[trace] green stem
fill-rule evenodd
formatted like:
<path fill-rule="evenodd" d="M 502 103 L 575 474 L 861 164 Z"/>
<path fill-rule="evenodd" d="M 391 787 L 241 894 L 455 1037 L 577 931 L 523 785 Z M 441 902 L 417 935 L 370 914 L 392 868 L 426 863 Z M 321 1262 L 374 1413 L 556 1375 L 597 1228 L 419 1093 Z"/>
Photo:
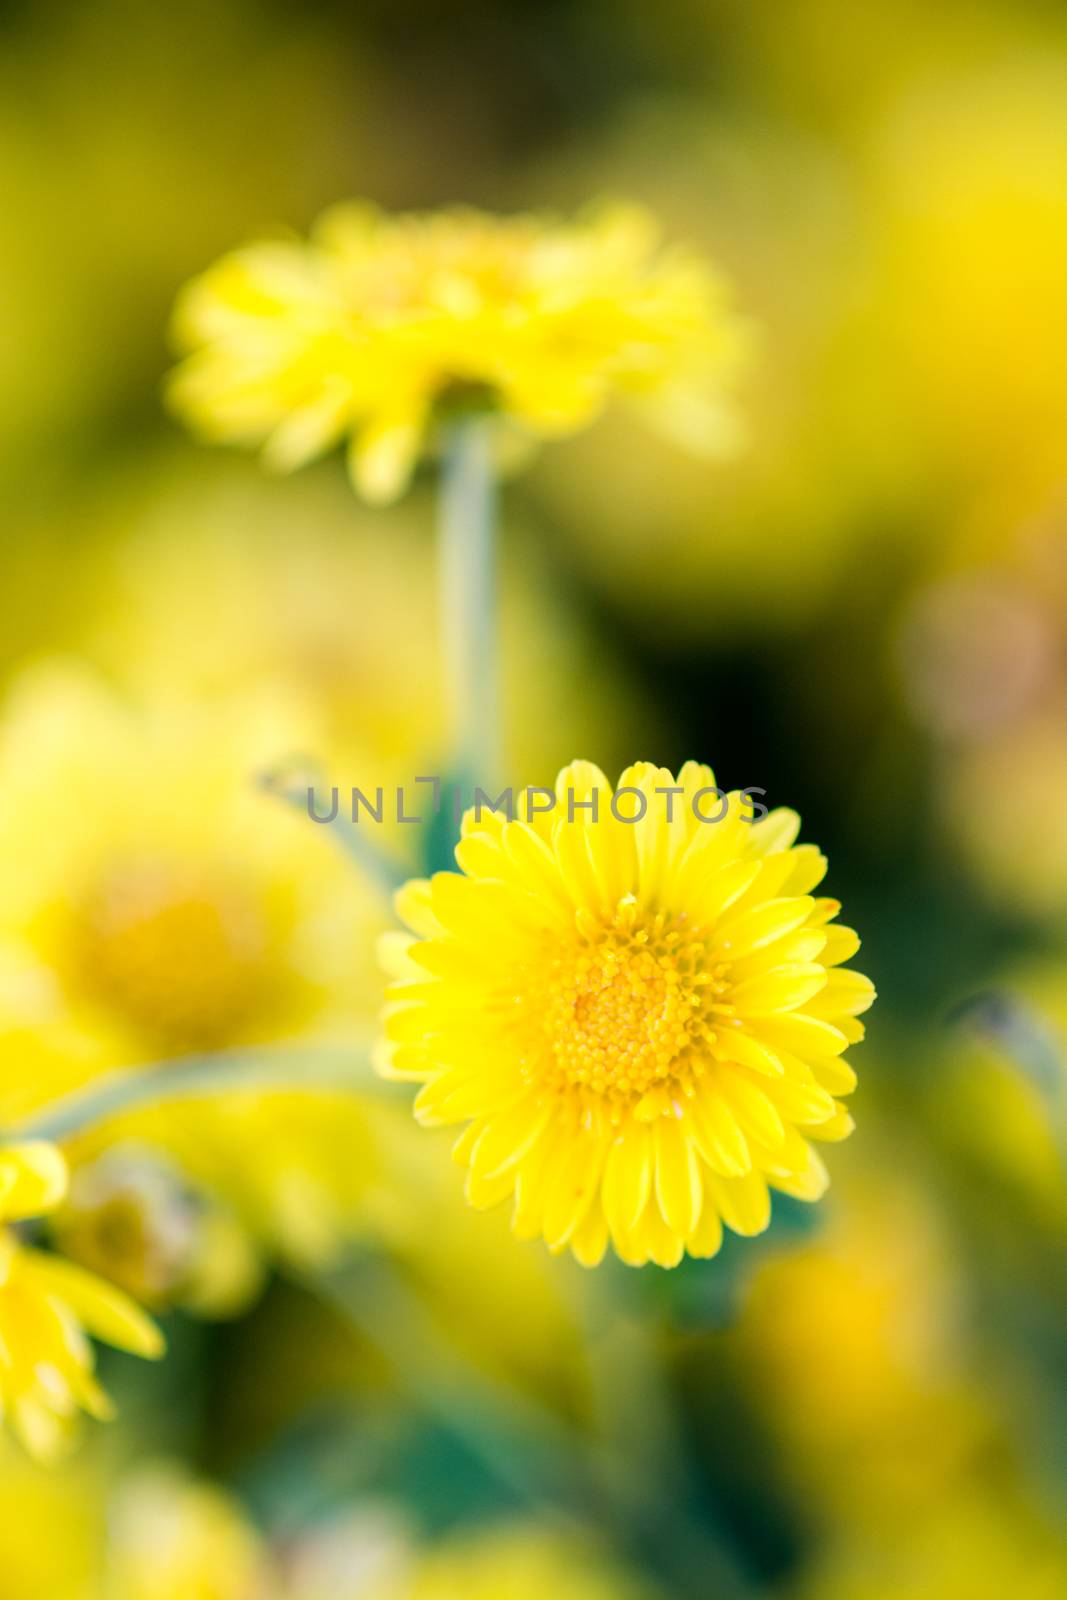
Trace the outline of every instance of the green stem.
<path fill-rule="evenodd" d="M 411 874 L 407 868 L 378 846 L 341 809 L 344 800 L 339 799 L 337 815 L 328 821 L 322 820 L 322 813 L 329 817 L 333 791 L 327 788 L 318 767 L 301 759 L 260 774 L 257 785 L 263 792 L 282 801 L 311 821 L 313 807 L 316 803 L 322 810 L 315 813 L 315 819 L 328 828 L 333 839 L 356 864 L 372 884 L 391 902 L 392 896 Z"/>
<path fill-rule="evenodd" d="M 467 1444 L 496 1478 L 524 1499 L 543 1502 L 560 1496 L 572 1506 L 581 1491 L 580 1458 L 568 1431 L 503 1383 L 450 1349 L 415 1291 L 405 1282 L 400 1266 L 388 1259 L 366 1256 L 339 1269 L 302 1280 L 306 1289 L 334 1307 L 357 1333 L 391 1363 L 418 1408 Z"/>
<path fill-rule="evenodd" d="M 444 443 L 440 497 L 440 604 L 449 736 L 457 771 L 471 781 L 484 784 L 499 776 L 499 682 L 497 652 L 494 473 L 489 426 L 484 418 L 462 418 L 449 425 Z"/>
<path fill-rule="evenodd" d="M 336 1050 L 325 1047 L 282 1050 L 274 1047 L 187 1056 L 117 1071 L 99 1077 L 89 1085 L 55 1101 L 21 1122 L 3 1130 L 5 1141 L 44 1140 L 59 1141 L 116 1116 L 148 1106 L 228 1092 L 254 1093 L 282 1089 L 308 1090 L 339 1089 L 362 1092 L 389 1093 L 389 1086 L 372 1072 L 367 1051 Z"/>
<path fill-rule="evenodd" d="M 528 1501 L 552 1506 L 557 1517 L 583 1519 L 610 1514 L 619 1529 L 655 1551 L 661 1576 L 671 1573 L 683 1594 L 704 1596 L 710 1591 L 723 1600 L 751 1600 L 753 1591 L 718 1529 L 694 1520 L 670 1473 L 649 1469 L 641 1433 L 622 1441 L 597 1429 L 591 1436 L 533 1402 L 450 1344 L 394 1261 L 366 1256 L 330 1273 L 304 1279 L 306 1288 L 334 1306 L 357 1332 L 392 1362 L 416 1405 L 462 1439 L 499 1480 Z M 615 1375 L 628 1384 L 636 1375 L 629 1366 Z"/>

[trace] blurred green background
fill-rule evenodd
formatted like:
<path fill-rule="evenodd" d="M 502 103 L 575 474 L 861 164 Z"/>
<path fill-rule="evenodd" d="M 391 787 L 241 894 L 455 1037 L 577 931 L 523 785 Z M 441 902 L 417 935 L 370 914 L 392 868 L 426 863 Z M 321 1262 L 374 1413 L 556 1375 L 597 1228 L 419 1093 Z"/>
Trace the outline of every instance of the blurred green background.
<path fill-rule="evenodd" d="M 429 476 L 387 513 L 358 507 L 335 460 L 273 482 L 250 460 L 189 442 L 161 410 L 170 308 L 182 281 L 238 242 L 282 224 L 302 230 L 335 199 L 569 210 L 600 194 L 638 199 L 723 266 L 756 341 L 741 397 L 746 447 L 728 464 L 697 464 L 615 416 L 547 452 L 504 489 L 504 621 L 513 781 L 543 784 L 567 759 L 710 761 L 726 786 L 761 785 L 823 849 L 881 998 L 858 1062 L 857 1135 L 831 1157 L 834 1190 L 815 1216 L 782 1206 L 768 1237 L 674 1272 L 582 1274 L 508 1238 L 503 1219 L 464 1214 L 445 1152 L 379 1109 L 270 1097 L 137 1121 L 74 1153 L 82 1180 L 63 1226 L 70 1249 L 166 1309 L 173 1359 L 147 1376 L 114 1363 L 124 1420 L 52 1476 L 1 1456 L 0 1600 L 98 1595 L 128 1600 L 319 1600 L 663 1594 L 845 1600 L 1062 1596 L 1067 1582 L 1067 1203 L 1063 1077 L 1067 951 L 1067 17 L 1053 3 L 592 0 L 337 5 L 100 2 L 0 7 L 0 492 L 5 510 L 0 595 L 0 1113 L 9 1118 L 113 1064 L 265 1040 L 307 1046 L 366 1037 L 378 1004 L 373 943 L 389 912 L 307 826 L 251 793 L 250 777 L 294 751 L 311 751 L 357 782 L 402 781 L 440 757 Z M 135 945 L 103 890 L 171 852 Z M 199 1268 L 175 1267 L 159 1241 L 177 1213 L 195 1218 Z M 212 908 L 225 948 L 206 956 L 192 904 Z"/>

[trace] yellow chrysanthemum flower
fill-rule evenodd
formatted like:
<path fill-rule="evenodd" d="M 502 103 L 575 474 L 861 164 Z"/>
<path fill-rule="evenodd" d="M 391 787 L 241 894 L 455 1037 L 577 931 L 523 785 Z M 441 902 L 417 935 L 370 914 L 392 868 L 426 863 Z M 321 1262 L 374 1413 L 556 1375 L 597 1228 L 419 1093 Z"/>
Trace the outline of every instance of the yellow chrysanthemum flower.
<path fill-rule="evenodd" d="M 100 679 L 70 663 L 48 661 L 29 669 L 11 685 L 0 736 L 0 1119 L 15 1124 L 109 1072 L 173 1058 L 284 1046 L 291 1053 L 359 1049 L 352 1041 L 379 1004 L 380 982 L 370 955 L 362 969 L 351 953 L 373 943 L 385 922 L 375 891 L 341 866 L 322 832 L 257 791 L 252 780 L 283 752 L 318 747 L 318 725 L 300 697 L 275 688 L 206 705 L 121 700 Z M 130 1206 L 114 1207 L 114 1182 L 78 1181 L 59 1229 L 63 1242 L 95 1269 L 113 1252 L 108 1275 L 147 1289 L 158 1272 L 163 1297 L 216 1312 L 242 1305 L 257 1284 L 256 1258 L 274 1251 L 303 1266 L 321 1260 L 354 1233 L 388 1234 L 404 1216 L 382 1154 L 392 1112 L 344 1089 L 295 1086 L 203 1097 L 125 1112 L 71 1140 L 67 1155 L 85 1180 L 112 1146 L 128 1156 Z M 172 1167 L 206 1203 L 174 1256 L 168 1234 Z M 95 1213 L 101 1226 L 78 1227 Z"/>
<path fill-rule="evenodd" d="M 827 865 L 815 847 L 794 845 L 800 819 L 783 808 L 754 822 L 752 807 L 736 792 L 719 802 L 709 768 L 688 762 L 678 777 L 644 762 L 626 770 L 615 792 L 596 766 L 580 761 L 563 770 L 552 791 L 526 791 L 512 821 L 496 810 L 468 811 L 456 857 L 461 870 L 408 884 L 399 896 L 399 912 L 416 937 L 394 936 L 385 948 L 393 974 L 380 1067 L 387 1074 L 424 1083 L 415 1112 L 426 1126 L 468 1121 L 454 1154 L 468 1168 L 467 1199 L 481 1208 L 514 1196 L 514 1232 L 596 1265 L 610 1241 L 624 1262 L 675 1266 L 684 1254 L 712 1257 L 720 1246 L 723 1222 L 740 1234 L 757 1234 L 770 1220 L 769 1186 L 806 1201 L 822 1196 L 828 1176 L 809 1140 L 841 1140 L 853 1125 L 838 1100 L 856 1081 L 841 1053 L 864 1034 L 857 1017 L 874 998 L 869 979 L 840 967 L 859 947 L 853 931 L 831 925 L 839 902 L 811 896 Z"/>
<path fill-rule="evenodd" d="M 124 1294 L 74 1264 L 25 1246 L 7 1225 L 50 1214 L 63 1201 L 69 1177 L 61 1152 L 48 1143 L 25 1143 L 0 1149 L 0 1412 L 33 1455 L 48 1456 L 61 1442 L 68 1422 L 79 1407 L 99 1418 L 110 1416 L 110 1404 L 93 1376 L 93 1355 L 86 1333 L 146 1358 L 161 1356 L 164 1341 L 153 1323 Z"/>
<path fill-rule="evenodd" d="M 186 357 L 171 379 L 170 398 L 177 411 L 206 437 L 220 442 L 259 445 L 274 468 L 290 470 L 348 438 L 354 486 L 369 500 L 389 500 L 402 490 L 434 421 L 452 406 L 471 405 L 502 414 L 534 438 L 567 435 L 592 421 L 614 391 L 651 405 L 662 423 L 692 447 L 715 449 L 729 429 L 721 395 L 743 341 L 725 307 L 723 285 L 704 263 L 684 252 L 662 250 L 652 218 L 636 208 L 604 208 L 569 224 L 535 217 L 500 218 L 467 210 L 387 217 L 369 205 L 349 204 L 326 213 L 307 242 L 286 239 L 252 244 L 224 258 L 186 288 L 177 305 L 174 337 Z"/>

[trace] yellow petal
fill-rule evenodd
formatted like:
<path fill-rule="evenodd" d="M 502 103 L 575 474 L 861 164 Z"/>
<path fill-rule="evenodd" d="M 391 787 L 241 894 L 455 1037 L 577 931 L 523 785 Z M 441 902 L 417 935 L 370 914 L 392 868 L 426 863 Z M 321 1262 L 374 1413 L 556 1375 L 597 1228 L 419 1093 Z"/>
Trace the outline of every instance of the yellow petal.
<path fill-rule="evenodd" d="M 606 1158 L 602 1188 L 602 1205 L 613 1235 L 621 1236 L 633 1229 L 645 1208 L 652 1183 L 653 1149 L 651 1128 L 646 1124 L 633 1121 L 613 1142 Z"/>
<path fill-rule="evenodd" d="M 716 941 L 718 948 L 735 960 L 771 944 L 778 938 L 798 927 L 810 916 L 814 903 L 808 896 L 771 900 L 746 911 L 742 910 L 724 919 L 716 931 Z"/>
<path fill-rule="evenodd" d="M 753 854 L 762 855 L 778 854 L 793 845 L 800 828 L 800 819 L 796 811 L 783 807 L 771 811 L 767 817 L 747 825 L 751 838 L 750 849 Z"/>
<path fill-rule="evenodd" d="M 860 939 L 852 929 L 839 925 L 827 928 L 826 941 L 820 960 L 828 967 L 842 965 L 853 957 L 860 949 Z"/>
<path fill-rule="evenodd" d="M 745 1174 L 751 1168 L 751 1157 L 745 1137 L 732 1112 L 714 1085 L 704 1085 L 686 1105 L 686 1113 L 692 1125 L 693 1135 L 703 1159 L 716 1172 L 725 1176 Z"/>
<path fill-rule="evenodd" d="M 407 486 L 423 441 L 424 419 L 422 412 L 413 409 L 410 413 L 396 417 L 386 417 L 365 428 L 353 438 L 348 458 L 350 475 L 357 493 L 373 504 L 386 504 L 396 499 Z"/>
<path fill-rule="evenodd" d="M 710 1172 L 707 1179 L 711 1193 L 724 1221 L 735 1232 L 743 1236 L 755 1235 L 765 1230 L 770 1220 L 770 1200 L 766 1182 L 760 1174 L 754 1171 L 742 1177 L 724 1178 Z"/>
<path fill-rule="evenodd" d="M 599 1189 L 607 1143 L 603 1137 L 578 1131 L 565 1141 L 546 1183 L 544 1223 L 544 1236 L 550 1249 L 560 1249 L 567 1244 L 585 1217 Z"/>
<path fill-rule="evenodd" d="M 68 1170 L 64 1157 L 55 1145 L 40 1140 L 0 1148 L 0 1217 L 10 1221 L 45 1215 L 56 1209 L 66 1195 L 68 1184 Z"/>
<path fill-rule="evenodd" d="M 163 1336 L 154 1322 L 126 1295 L 101 1279 L 70 1262 L 57 1257 L 34 1254 L 32 1271 L 37 1283 L 59 1302 L 68 1307 L 89 1334 L 104 1342 L 149 1359 L 157 1359 L 163 1355 L 165 1347 Z"/>
<path fill-rule="evenodd" d="M 425 879 L 411 879 L 396 891 L 394 903 L 398 917 L 415 933 L 424 938 L 431 937 L 442 930 L 433 912 L 432 903 L 432 891 L 430 881 Z"/>
<path fill-rule="evenodd" d="M 765 1044 L 744 1030 L 744 1026 L 738 1018 L 736 1024 L 723 1027 L 717 1036 L 717 1051 L 725 1060 L 737 1062 L 765 1075 L 778 1078 L 784 1074 L 784 1068 L 778 1055 Z"/>
<path fill-rule="evenodd" d="M 830 972 L 826 986 L 819 998 L 819 1004 L 811 1008 L 814 1015 L 824 1016 L 835 1021 L 841 1016 L 856 1016 L 863 1013 L 873 1004 L 876 994 L 873 983 L 862 974 L 846 969 L 834 969 Z"/>
<path fill-rule="evenodd" d="M 715 1256 L 721 1248 L 723 1234 L 722 1221 L 716 1206 L 710 1197 L 706 1196 L 699 1221 L 687 1240 L 686 1245 L 689 1254 L 699 1259 L 709 1259 Z"/>
<path fill-rule="evenodd" d="M 829 1175 L 820 1157 L 809 1145 L 807 1152 L 807 1161 L 803 1168 L 789 1175 L 775 1176 L 772 1180 L 774 1188 L 801 1201 L 813 1202 L 822 1198 L 829 1185 Z"/>
<path fill-rule="evenodd" d="M 487 1180 L 516 1166 L 539 1139 L 549 1120 L 551 1108 L 547 1099 L 540 1105 L 534 1095 L 526 1095 L 508 1108 L 495 1113 L 486 1120 L 471 1156 L 472 1164 Z"/>
<path fill-rule="evenodd" d="M 661 1214 L 669 1227 L 679 1235 L 688 1235 L 695 1227 L 700 1217 L 703 1191 L 696 1151 L 680 1119 L 674 1116 L 660 1118 L 653 1128 L 655 1147 L 655 1190 Z"/>
<path fill-rule="evenodd" d="M 571 1249 L 575 1257 L 582 1266 L 589 1268 L 597 1266 L 602 1260 L 606 1250 L 608 1241 L 608 1223 L 601 1207 L 594 1206 L 576 1230 L 571 1240 Z"/>
<path fill-rule="evenodd" d="M 796 1010 L 813 1000 L 827 985 L 826 970 L 816 963 L 789 963 L 770 969 L 760 976 L 744 980 L 731 989 L 730 998 L 738 1013 L 743 1016 L 763 1016 L 773 1013 Z"/>
<path fill-rule="evenodd" d="M 764 1145 L 772 1147 L 780 1143 L 785 1135 L 781 1117 L 770 1095 L 765 1093 L 740 1070 L 720 1070 L 716 1074 L 717 1084 L 743 1131 Z M 780 1086 L 776 1084 L 773 1093 L 777 1094 Z"/>

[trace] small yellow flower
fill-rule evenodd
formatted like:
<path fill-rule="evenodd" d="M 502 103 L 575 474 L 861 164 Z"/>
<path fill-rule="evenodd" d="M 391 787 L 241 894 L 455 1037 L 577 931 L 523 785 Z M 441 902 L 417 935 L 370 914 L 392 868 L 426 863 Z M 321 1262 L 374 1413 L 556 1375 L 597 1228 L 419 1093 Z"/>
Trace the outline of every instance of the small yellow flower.
<path fill-rule="evenodd" d="M 759 819 L 739 793 L 719 802 L 710 769 L 688 762 L 678 777 L 644 762 L 626 770 L 615 792 L 595 765 L 578 761 L 560 773 L 552 811 L 545 790 L 520 796 L 514 821 L 495 811 L 468 812 L 456 856 L 461 871 L 407 884 L 398 897 L 400 914 L 416 936 L 387 939 L 386 958 L 393 974 L 380 1067 L 385 1074 L 423 1083 L 415 1113 L 424 1125 L 468 1122 L 454 1153 L 468 1169 L 467 1197 L 478 1208 L 514 1197 L 513 1231 L 594 1265 L 610 1243 L 624 1262 L 675 1266 L 684 1254 L 711 1257 L 720 1247 L 723 1221 L 739 1234 L 758 1234 L 770 1220 L 769 1186 L 806 1201 L 823 1195 L 828 1174 L 808 1140 L 839 1140 L 851 1131 L 852 1121 L 834 1096 L 850 1093 L 856 1078 L 841 1053 L 864 1035 L 857 1017 L 874 999 L 869 979 L 840 967 L 859 947 L 853 931 L 832 925 L 839 902 L 811 896 L 827 866 L 817 848 L 794 845 L 800 819 L 784 808 Z"/>
<path fill-rule="evenodd" d="M 185 358 L 171 378 L 170 399 L 178 413 L 210 440 L 263 447 L 270 465 L 288 471 L 348 439 L 353 482 L 366 499 L 385 501 L 402 492 L 434 422 L 452 407 L 469 406 L 502 414 L 531 437 L 558 437 L 592 422 L 614 391 L 630 394 L 688 446 L 716 450 L 730 431 L 722 396 L 744 340 L 726 308 L 723 285 L 704 263 L 686 253 L 661 249 L 653 219 L 636 208 L 604 208 L 568 223 L 528 216 L 501 218 L 466 210 L 388 217 L 367 205 L 349 204 L 326 213 L 307 242 L 286 239 L 252 244 L 224 258 L 185 288 L 175 311 L 175 339 Z"/>
<path fill-rule="evenodd" d="M 61 1444 L 66 1425 L 79 1406 L 100 1419 L 111 1415 L 109 1401 L 94 1379 L 92 1351 L 86 1333 L 148 1359 L 162 1355 L 163 1341 L 156 1327 L 124 1294 L 72 1263 L 25 1246 L 7 1225 L 47 1215 L 61 1204 L 69 1181 L 65 1163 L 57 1148 L 45 1143 L 27 1143 L 0 1149 L 0 1412 L 33 1455 L 48 1456 Z"/>

